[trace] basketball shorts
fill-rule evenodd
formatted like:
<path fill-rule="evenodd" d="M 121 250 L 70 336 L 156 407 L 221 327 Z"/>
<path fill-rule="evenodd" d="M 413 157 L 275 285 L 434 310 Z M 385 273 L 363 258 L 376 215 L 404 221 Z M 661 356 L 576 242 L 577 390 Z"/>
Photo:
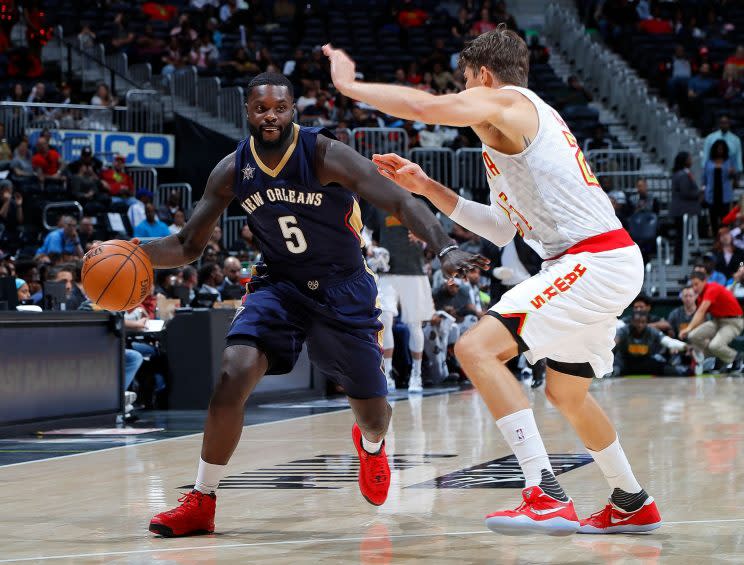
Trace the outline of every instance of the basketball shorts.
<path fill-rule="evenodd" d="M 315 370 L 342 386 L 348 396 L 359 399 L 387 396 L 387 384 L 382 368 L 382 324 L 379 318 L 381 311 L 376 307 L 377 289 L 374 275 L 363 268 L 347 279 L 311 290 L 301 290 L 290 281 L 269 279 L 245 297 L 243 305 L 238 311 L 227 334 L 227 344 L 239 343 L 243 339 L 255 342 L 269 360 L 268 374 L 283 374 L 292 370 L 301 351 L 303 343 L 307 342 L 309 356 Z"/>
<path fill-rule="evenodd" d="M 417 323 L 430 320 L 434 313 L 432 290 L 428 278 L 424 275 L 401 275 L 381 274 L 379 278 L 379 289 L 381 309 L 386 312 L 398 313 L 398 306 L 400 302 L 400 311 L 402 323 Z"/>
<path fill-rule="evenodd" d="M 568 254 L 557 259 L 544 262 L 539 273 L 506 292 L 489 312 L 507 325 L 517 339 L 520 349 L 531 364 L 545 357 L 559 371 L 577 374 L 559 367 L 566 364 L 590 365 L 593 374 L 580 375 L 601 377 L 612 372 L 617 318 L 640 292 L 643 283 L 644 269 L 641 253 L 636 245 L 605 251 Z"/>

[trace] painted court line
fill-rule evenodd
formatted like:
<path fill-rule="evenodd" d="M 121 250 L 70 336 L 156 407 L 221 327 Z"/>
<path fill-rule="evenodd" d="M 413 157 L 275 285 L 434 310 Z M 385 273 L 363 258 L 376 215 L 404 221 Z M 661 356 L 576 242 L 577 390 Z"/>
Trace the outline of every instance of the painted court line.
<path fill-rule="evenodd" d="M 376 540 L 388 540 L 450 536 L 482 535 L 486 534 L 495 535 L 489 530 L 476 530 L 474 531 L 444 532 L 412 534 L 404 534 L 384 536 L 372 536 L 329 538 L 315 538 L 295 540 L 286 540 L 245 543 L 217 544 L 194 546 L 154 548 L 150 549 L 58 555 L 54 556 L 42 556 L 12 559 L 0 559 L 0 563 L 5 563 L 98 557 L 118 556 L 167 552 L 230 549 L 248 547 L 255 547 L 281 545 L 300 545 L 335 542 L 342 543 Z M 665 522 L 663 526 L 695 524 L 705 523 L 706 524 L 732 522 L 744 522 L 744 518 L 682 521 Z M 648 534 L 651 539 L 653 534 Z"/>

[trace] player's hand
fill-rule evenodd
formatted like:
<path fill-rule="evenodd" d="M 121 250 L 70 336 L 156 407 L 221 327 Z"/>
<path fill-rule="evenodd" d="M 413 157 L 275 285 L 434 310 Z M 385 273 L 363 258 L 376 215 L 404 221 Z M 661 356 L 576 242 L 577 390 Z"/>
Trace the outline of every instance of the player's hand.
<path fill-rule="evenodd" d="M 372 155 L 372 160 L 377 167 L 379 174 L 391 180 L 406 190 L 415 194 L 425 195 L 428 186 L 431 180 L 421 168 L 418 164 L 412 162 L 393 153 L 383 155 L 377 154 Z"/>
<path fill-rule="evenodd" d="M 678 335 L 679 340 L 685 340 L 687 337 L 689 332 L 685 329 L 682 330 L 681 329 Z"/>
<path fill-rule="evenodd" d="M 488 259 L 480 255 L 467 252 L 460 249 L 454 249 L 445 254 L 441 261 L 441 266 L 443 273 L 446 277 L 452 277 L 456 275 L 463 276 L 469 271 L 474 268 L 485 269 L 489 268 L 490 262 Z"/>
<path fill-rule="evenodd" d="M 333 48 L 330 43 L 322 47 L 323 53 L 329 58 L 331 75 L 332 81 L 337 90 L 343 94 L 347 94 L 349 88 L 354 82 L 356 77 L 355 64 L 351 58 L 342 50 Z"/>

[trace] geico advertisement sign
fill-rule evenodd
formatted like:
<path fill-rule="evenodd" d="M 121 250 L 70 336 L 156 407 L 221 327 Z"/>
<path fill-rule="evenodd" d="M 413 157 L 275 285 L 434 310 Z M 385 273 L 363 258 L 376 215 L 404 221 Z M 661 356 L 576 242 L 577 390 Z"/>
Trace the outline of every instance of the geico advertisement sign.
<path fill-rule="evenodd" d="M 59 150 L 64 160 L 69 162 L 78 159 L 83 147 L 90 146 L 95 154 L 120 154 L 125 156 L 127 166 L 157 167 L 174 167 L 175 153 L 175 141 L 173 135 L 124 132 L 112 132 L 81 130 L 50 130 L 52 137 L 52 145 Z M 31 146 L 33 148 L 42 130 L 37 128 L 27 130 Z M 107 155 L 105 161 L 109 161 L 112 155 Z"/>

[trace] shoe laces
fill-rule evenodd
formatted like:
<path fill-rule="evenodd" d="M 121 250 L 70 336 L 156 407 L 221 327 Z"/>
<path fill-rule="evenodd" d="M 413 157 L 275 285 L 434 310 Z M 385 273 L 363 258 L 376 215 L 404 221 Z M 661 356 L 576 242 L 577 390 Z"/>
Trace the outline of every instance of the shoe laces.
<path fill-rule="evenodd" d="M 387 478 L 386 457 L 381 453 L 368 456 L 370 476 L 375 483 L 382 483 Z"/>
<path fill-rule="evenodd" d="M 179 497 L 178 501 L 181 505 L 167 512 L 167 514 L 172 515 L 179 513 L 183 509 L 187 507 L 196 506 L 201 506 L 202 498 L 204 496 L 197 492 L 188 492 Z"/>
<path fill-rule="evenodd" d="M 590 514 L 589 521 L 595 520 L 600 521 L 601 523 L 605 523 L 609 522 L 612 511 L 612 505 L 608 503 L 605 507 L 591 515 Z"/>

